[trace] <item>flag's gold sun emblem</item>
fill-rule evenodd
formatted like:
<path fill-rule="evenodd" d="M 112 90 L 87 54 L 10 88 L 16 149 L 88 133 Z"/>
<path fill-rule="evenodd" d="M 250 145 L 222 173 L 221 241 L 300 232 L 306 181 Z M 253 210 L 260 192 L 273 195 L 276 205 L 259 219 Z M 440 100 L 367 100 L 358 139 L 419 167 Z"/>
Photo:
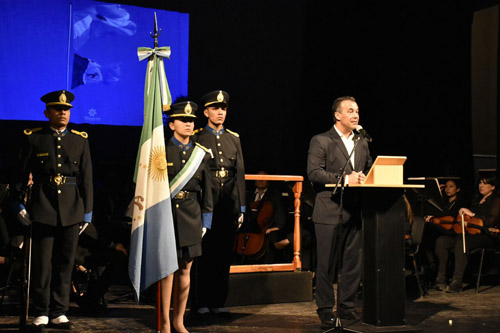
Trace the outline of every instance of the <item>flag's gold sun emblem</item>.
<path fill-rule="evenodd" d="M 168 179 L 166 155 L 164 146 L 159 146 L 161 147 L 156 147 L 151 151 L 150 160 L 148 171 L 149 175 L 156 181 L 164 181 Z"/>

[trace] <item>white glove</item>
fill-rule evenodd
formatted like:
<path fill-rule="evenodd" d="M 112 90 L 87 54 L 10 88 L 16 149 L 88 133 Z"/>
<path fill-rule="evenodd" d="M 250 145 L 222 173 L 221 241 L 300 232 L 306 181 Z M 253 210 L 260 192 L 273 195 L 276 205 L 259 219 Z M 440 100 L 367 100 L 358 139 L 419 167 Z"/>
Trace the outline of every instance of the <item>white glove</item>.
<path fill-rule="evenodd" d="M 243 223 L 244 219 L 244 214 L 242 213 L 240 213 L 240 215 L 237 221 L 238 222 L 238 226 L 237 229 L 241 229 L 240 228 Z"/>
<path fill-rule="evenodd" d="M 87 222 L 81 222 L 79 225 L 79 235 L 81 235 L 85 230 L 88 227 L 89 223 Z"/>
<path fill-rule="evenodd" d="M 202 229 L 202 239 L 206 233 L 207 229 L 208 228 L 204 227 Z"/>
<path fill-rule="evenodd" d="M 18 213 L 17 218 L 23 226 L 29 226 L 32 222 L 30 219 L 28 212 L 27 212 L 25 208 Z"/>

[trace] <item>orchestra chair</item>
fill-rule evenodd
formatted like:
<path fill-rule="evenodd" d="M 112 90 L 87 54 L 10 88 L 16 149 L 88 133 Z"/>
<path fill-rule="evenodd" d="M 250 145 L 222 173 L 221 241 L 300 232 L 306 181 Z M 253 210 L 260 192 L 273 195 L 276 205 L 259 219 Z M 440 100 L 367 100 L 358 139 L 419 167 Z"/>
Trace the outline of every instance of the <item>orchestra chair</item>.
<path fill-rule="evenodd" d="M 479 266 L 477 274 L 476 287 L 476 293 L 480 293 L 479 289 L 481 278 L 481 276 L 486 274 L 482 272 L 485 254 L 490 254 L 494 256 L 497 271 L 497 279 L 500 275 L 500 269 L 499 265 L 500 259 L 500 248 L 477 248 L 479 249 L 472 250 L 471 253 L 472 254 L 479 252 L 480 254 L 480 259 Z"/>
<path fill-rule="evenodd" d="M 413 272 L 412 276 L 414 275 L 416 279 L 419 293 L 422 298 L 426 293 L 423 286 L 423 282 L 421 278 L 423 275 L 423 270 L 420 264 L 419 251 L 422 240 L 425 224 L 425 219 L 421 216 L 414 216 L 413 222 L 411 228 L 411 232 L 408 238 L 409 239 L 405 239 L 405 250 L 406 256 L 410 257 L 413 267 Z"/>
<path fill-rule="evenodd" d="M 5 282 L 0 288 L 1 297 L 0 298 L 0 310 L 3 306 L 4 299 L 9 289 L 14 289 L 18 288 L 22 290 L 22 280 L 24 260 L 25 260 L 24 255 L 23 241 L 22 236 L 14 236 L 11 240 L 7 248 L 8 248 L 6 259 L 4 266 L 5 271 L 6 275 Z M 22 294 L 20 291 L 20 295 Z"/>

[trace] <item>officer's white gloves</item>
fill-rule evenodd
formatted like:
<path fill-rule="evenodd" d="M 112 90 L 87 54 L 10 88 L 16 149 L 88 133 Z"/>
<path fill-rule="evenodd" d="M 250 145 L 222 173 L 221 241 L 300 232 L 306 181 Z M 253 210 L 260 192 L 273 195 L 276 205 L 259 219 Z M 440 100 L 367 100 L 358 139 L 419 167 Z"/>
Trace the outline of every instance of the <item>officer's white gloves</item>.
<path fill-rule="evenodd" d="M 244 214 L 242 213 L 240 213 L 240 215 L 237 221 L 238 222 L 238 226 L 237 229 L 241 229 L 240 228 L 243 223 L 244 219 Z"/>
<path fill-rule="evenodd" d="M 207 229 L 208 228 L 204 227 L 202 229 L 202 239 L 203 237 L 206 233 Z"/>
<path fill-rule="evenodd" d="M 23 226 L 27 226 L 31 225 L 32 222 L 26 209 L 23 209 L 18 213 L 17 218 Z"/>

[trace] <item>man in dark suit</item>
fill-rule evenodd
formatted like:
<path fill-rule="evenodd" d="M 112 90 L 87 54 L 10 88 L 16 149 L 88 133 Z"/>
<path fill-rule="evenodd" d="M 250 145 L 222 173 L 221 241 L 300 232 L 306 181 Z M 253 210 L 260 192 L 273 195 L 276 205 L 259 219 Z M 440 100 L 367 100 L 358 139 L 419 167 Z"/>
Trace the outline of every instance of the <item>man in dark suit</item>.
<path fill-rule="evenodd" d="M 233 246 L 238 223 L 242 223 L 245 210 L 245 174 L 243 157 L 239 135 L 223 126 L 227 114 L 229 95 L 226 91 L 216 90 L 205 95 L 200 99 L 204 109 L 204 115 L 209 119 L 206 127 L 198 131 L 195 141 L 212 151 L 215 157 L 209 161 L 210 173 L 214 205 L 212 225 L 211 229 L 207 231 L 203 239 L 202 250 L 203 255 L 196 260 L 194 271 L 195 275 L 193 289 L 192 308 L 198 309 L 198 313 L 203 314 L 210 312 L 217 314 L 229 311 L 224 307 L 228 291 L 229 271 L 233 255 Z"/>
<path fill-rule="evenodd" d="M 92 167 L 87 133 L 68 129 L 70 116 L 71 102 L 74 98 L 72 92 L 61 90 L 46 94 L 40 99 L 47 105 L 44 113 L 49 121 L 48 126 L 25 130 L 21 147 L 19 167 L 16 171 L 13 187 L 13 199 L 16 204 L 19 221 L 25 225 L 32 224 L 33 245 L 32 250 L 32 291 L 34 302 L 34 313 L 33 328 L 40 330 L 47 324 L 59 328 L 70 329 L 74 327 L 65 314 L 69 307 L 69 296 L 74 258 L 78 242 L 80 225 L 91 222 L 93 198 Z M 24 207 L 24 198 L 30 173 L 34 176 L 29 207 Z"/>
<path fill-rule="evenodd" d="M 346 185 L 362 183 L 372 163 L 367 141 L 353 132 L 359 121 L 359 108 L 354 98 L 348 96 L 337 98 L 334 103 L 332 109 L 335 121 L 334 126 L 327 132 L 314 136 L 311 140 L 308 155 L 307 169 L 309 180 L 313 182 L 317 193 L 312 218 L 314 222 L 317 241 L 316 298 L 318 317 L 324 326 L 334 326 L 333 308 L 335 300 L 333 285 L 337 274 L 336 260 L 341 260 L 341 277 L 338 290 L 339 304 L 337 314 L 341 319 L 351 320 L 360 319 L 355 310 L 355 300 L 361 277 L 362 252 L 361 221 L 360 211 L 354 193 L 347 191 L 343 199 L 343 208 L 341 213 L 339 196 L 332 197 L 332 188 L 326 188 L 325 184 L 336 184 L 340 177 Z M 348 162 L 344 174 L 342 170 L 355 146 L 355 150 Z"/>

